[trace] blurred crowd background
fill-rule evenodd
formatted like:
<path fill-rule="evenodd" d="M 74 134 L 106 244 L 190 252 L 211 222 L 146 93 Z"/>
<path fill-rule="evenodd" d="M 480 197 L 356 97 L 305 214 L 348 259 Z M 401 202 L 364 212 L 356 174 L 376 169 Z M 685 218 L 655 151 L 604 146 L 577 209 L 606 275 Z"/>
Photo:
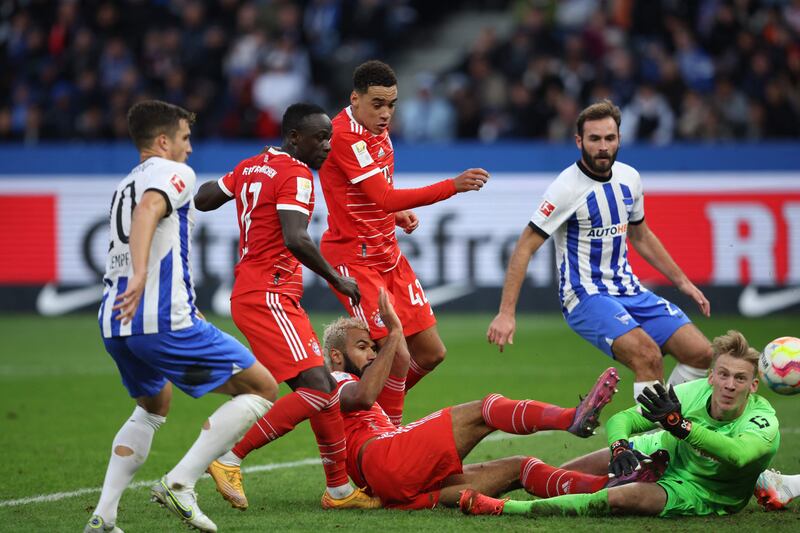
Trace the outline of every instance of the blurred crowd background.
<path fill-rule="evenodd" d="M 145 98 L 161 98 L 199 113 L 194 139 L 276 138 L 282 113 L 292 101 L 317 101 L 333 114 L 348 102 L 353 68 L 366 59 L 381 58 L 393 64 L 411 49 L 425 47 L 459 10 L 506 14 L 514 23 L 502 36 L 490 26 L 478 31 L 453 66 L 435 71 L 419 70 L 400 90 L 401 99 L 392 136 L 410 142 L 533 139 L 560 143 L 571 139 L 578 110 L 597 99 L 609 97 L 623 109 L 622 137 L 628 142 L 663 144 L 680 141 L 795 139 L 800 135 L 800 0 L 520 0 L 516 1 L 348 0 L 85 0 L 0 0 L 0 140 L 33 143 L 52 140 L 110 140 L 127 138 L 126 111 L 133 102 Z"/>

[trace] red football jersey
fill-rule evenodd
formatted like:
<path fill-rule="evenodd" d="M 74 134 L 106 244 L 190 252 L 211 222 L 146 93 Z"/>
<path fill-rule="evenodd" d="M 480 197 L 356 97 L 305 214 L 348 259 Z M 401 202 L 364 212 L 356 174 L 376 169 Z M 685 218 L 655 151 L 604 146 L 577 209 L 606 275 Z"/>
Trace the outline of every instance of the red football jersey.
<path fill-rule="evenodd" d="M 356 469 L 358 452 L 366 441 L 374 437 L 397 430 L 397 426 L 393 425 L 388 416 L 377 402 L 372 405 L 371 410 L 364 410 L 347 412 L 341 411 L 347 445 L 347 455 L 348 473 L 353 477 L 361 478 Z M 358 376 L 345 372 L 335 371 L 331 373 L 337 382 L 337 395 L 346 384 L 359 381 Z"/>
<path fill-rule="evenodd" d="M 232 297 L 251 291 L 266 291 L 280 293 L 300 299 L 303 293 L 302 265 L 285 246 L 278 210 L 295 210 L 311 217 L 314 205 L 313 176 L 308 166 L 285 153 L 270 147 L 266 152 L 241 161 L 233 171 L 220 178 L 218 184 L 225 193 L 236 199 L 237 216 L 240 229 L 239 254 L 240 260 L 234 270 L 235 280 Z"/>
<path fill-rule="evenodd" d="M 326 259 L 334 266 L 342 264 L 364 264 L 385 272 L 395 266 L 400 254 L 395 233 L 395 219 L 393 213 L 388 213 L 371 201 L 358 185 L 366 179 L 385 179 L 393 189 L 394 153 L 388 130 L 379 135 L 371 134 L 355 120 L 349 106 L 332 119 L 333 135 L 331 141 L 331 151 L 319 174 L 328 210 L 328 228 L 322 236 L 321 249 Z"/>

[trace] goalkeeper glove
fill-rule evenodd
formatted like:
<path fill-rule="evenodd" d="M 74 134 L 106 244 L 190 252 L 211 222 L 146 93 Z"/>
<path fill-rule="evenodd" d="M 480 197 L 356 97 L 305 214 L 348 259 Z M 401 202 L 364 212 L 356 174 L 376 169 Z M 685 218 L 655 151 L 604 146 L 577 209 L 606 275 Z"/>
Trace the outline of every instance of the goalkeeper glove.
<path fill-rule="evenodd" d="M 616 440 L 610 447 L 612 459 L 609 464 L 609 477 L 620 477 L 625 475 L 629 475 L 635 471 L 641 468 L 637 457 L 632 450 L 628 441 L 624 439 Z"/>
<path fill-rule="evenodd" d="M 685 439 L 691 430 L 692 424 L 690 420 L 684 418 L 681 412 L 681 405 L 671 384 L 668 391 L 660 383 L 656 383 L 651 390 L 648 386 L 636 399 L 646 410 L 642 410 L 642 415 L 652 422 L 660 424 L 664 429 L 679 439 Z"/>

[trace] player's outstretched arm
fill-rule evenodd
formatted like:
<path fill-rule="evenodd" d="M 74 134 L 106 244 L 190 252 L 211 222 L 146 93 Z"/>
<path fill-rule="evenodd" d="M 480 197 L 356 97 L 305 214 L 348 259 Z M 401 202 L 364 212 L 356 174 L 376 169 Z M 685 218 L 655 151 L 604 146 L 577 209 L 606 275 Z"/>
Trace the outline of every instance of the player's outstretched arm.
<path fill-rule="evenodd" d="M 545 241 L 544 237 L 533 230 L 529 225 L 525 227 L 515 247 L 509 262 L 504 283 L 499 311 L 488 328 L 487 337 L 489 343 L 498 345 L 500 352 L 503 352 L 505 344 L 513 344 L 513 337 L 515 330 L 515 312 L 520 290 L 524 281 L 531 258 Z"/>
<path fill-rule="evenodd" d="M 217 181 L 209 181 L 202 184 L 194 198 L 195 206 L 199 211 L 213 211 L 234 198 L 224 192 L 220 187 Z"/>
<path fill-rule="evenodd" d="M 377 174 L 359 182 L 362 192 L 383 211 L 391 213 L 428 205 L 447 199 L 457 193 L 480 190 L 490 177 L 485 169 L 476 168 L 466 170 L 455 178 L 441 181 L 428 186 L 410 189 L 394 189 L 383 179 L 382 174 Z"/>
<path fill-rule="evenodd" d="M 696 304 L 704 316 L 710 316 L 710 303 L 703 293 L 692 283 L 666 250 L 662 243 L 643 220 L 640 224 L 629 224 L 628 236 L 633 246 L 642 257 L 666 277 L 682 292 L 691 298 Z"/>
<path fill-rule="evenodd" d="M 162 193 L 152 190 L 147 190 L 143 195 L 141 200 L 133 211 L 129 243 L 133 274 L 130 278 L 125 292 L 117 296 L 113 310 L 119 310 L 120 314 L 116 318 L 125 324 L 129 323 L 135 314 L 145 287 L 147 275 L 147 268 L 153 235 L 159 222 L 168 212 L 167 202 Z"/>
<path fill-rule="evenodd" d="M 298 211 L 279 209 L 278 213 L 285 245 L 301 263 L 328 281 L 337 291 L 351 299 L 354 306 L 360 302 L 360 293 L 356 282 L 353 278 L 341 276 L 325 259 L 307 232 L 308 216 Z"/>
<path fill-rule="evenodd" d="M 351 385 L 342 388 L 340 392 L 340 404 L 342 411 L 346 412 L 370 409 L 383 389 L 391 370 L 400 344 L 404 339 L 402 329 L 402 324 L 397 316 L 385 290 L 381 287 L 378 301 L 381 318 L 388 330 L 388 334 L 376 357 L 365 369 L 360 380 Z"/>

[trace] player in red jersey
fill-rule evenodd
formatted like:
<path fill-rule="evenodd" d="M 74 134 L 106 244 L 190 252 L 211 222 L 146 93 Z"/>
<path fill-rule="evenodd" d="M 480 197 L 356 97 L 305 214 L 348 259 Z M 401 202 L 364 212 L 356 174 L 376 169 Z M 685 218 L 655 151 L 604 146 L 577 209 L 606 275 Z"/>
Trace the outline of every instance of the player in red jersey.
<path fill-rule="evenodd" d="M 320 170 L 319 176 L 329 213 L 327 230 L 322 237 L 321 250 L 326 259 L 342 273 L 357 279 L 362 297 L 360 304 L 337 290 L 337 296 L 351 316 L 359 318 L 369 325 L 372 338 L 381 344 L 388 333 L 378 313 L 378 292 L 381 287 L 386 289 L 404 326 L 405 344 L 399 349 L 410 351 L 411 361 L 405 388 L 409 389 L 445 358 L 445 348 L 435 327 L 436 321 L 419 280 L 399 248 L 395 234 L 395 225 L 410 233 L 420 224 L 417 217 L 410 209 L 439 202 L 461 192 L 480 190 L 490 177 L 484 169 L 469 169 L 453 179 L 447 179 L 418 189 L 394 189 L 394 153 L 388 130 L 397 102 L 397 81 L 391 67 L 379 61 L 368 61 L 355 69 L 350 104 L 334 118 L 330 155 Z"/>
<path fill-rule="evenodd" d="M 469 489 L 484 491 L 494 495 L 522 487 L 535 495 L 545 497 L 562 494 L 596 492 L 610 483 L 608 476 L 587 474 L 555 468 L 533 457 L 510 457 L 478 464 L 462 465 L 462 459 L 484 438 L 496 430 L 517 434 L 530 434 L 540 430 L 564 430 L 581 437 L 590 437 L 599 423 L 600 410 L 612 399 L 619 379 L 614 368 L 607 369 L 577 408 L 565 408 L 532 400 L 511 400 L 494 393 L 481 400 L 446 408 L 407 425 L 395 426 L 385 412 L 385 400 L 394 408 L 402 409 L 403 391 L 397 389 L 397 377 L 402 376 L 407 362 L 399 351 L 403 338 L 403 327 L 385 292 L 380 288 L 378 302 L 381 318 L 387 330 L 384 343 L 376 355 L 367 325 L 356 318 L 340 319 L 327 327 L 324 336 L 324 351 L 337 381 L 348 446 L 347 459 L 348 471 L 353 480 L 380 498 L 384 507 L 411 509 L 431 508 L 437 505 L 458 506 L 460 492 Z"/>
<path fill-rule="evenodd" d="M 377 502 L 351 486 L 347 478 L 345 463 L 345 443 L 335 383 L 325 368 L 319 344 L 306 313 L 299 304 L 303 292 L 301 263 L 327 280 L 329 284 L 356 301 L 361 297 L 354 279 L 339 275 L 325 260 L 306 231 L 314 203 L 312 167 L 318 170 L 330 151 L 331 122 L 322 109 L 312 104 L 295 104 L 286 111 L 282 121 L 283 144 L 280 149 L 268 148 L 258 155 L 244 160 L 218 181 L 203 184 L 195 197 L 196 207 L 202 211 L 214 210 L 235 197 L 240 231 L 240 261 L 236 267 L 231 306 L 234 322 L 247 338 L 255 355 L 273 374 L 278 382 L 286 381 L 293 391 L 276 402 L 270 416 L 260 419 L 234 448 L 209 467 L 219 490 L 235 507 L 245 510 L 248 504 L 241 487 L 240 462 L 251 450 L 283 435 L 308 417 L 316 436 L 326 473 L 327 487 L 322 499 L 323 508 L 369 508 L 377 506 Z"/>

